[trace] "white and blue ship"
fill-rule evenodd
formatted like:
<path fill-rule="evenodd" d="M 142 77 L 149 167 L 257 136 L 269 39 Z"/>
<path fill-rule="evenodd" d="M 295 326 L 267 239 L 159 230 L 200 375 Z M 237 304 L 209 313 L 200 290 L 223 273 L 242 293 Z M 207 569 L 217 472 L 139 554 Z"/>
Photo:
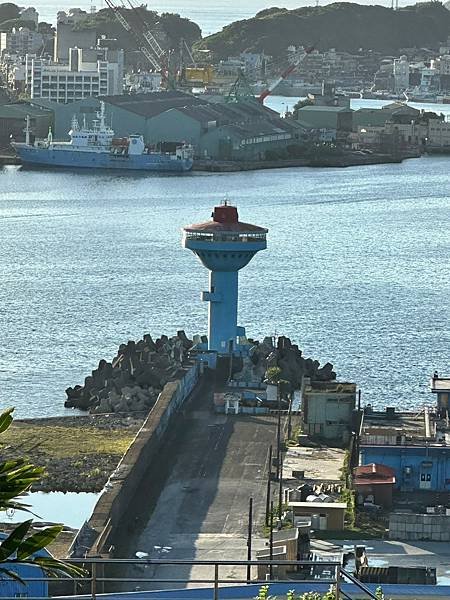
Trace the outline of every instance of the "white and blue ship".
<path fill-rule="evenodd" d="M 193 166 L 193 148 L 189 145 L 181 145 L 172 153 L 153 151 L 146 146 L 142 135 L 130 135 L 124 138 L 115 138 L 115 133 L 112 128 L 106 125 L 104 107 L 103 102 L 91 129 L 84 125 L 80 127 L 77 118 L 73 117 L 71 130 L 69 131 L 70 141 L 64 142 L 58 142 L 54 141 L 50 130 L 47 138 L 30 143 L 30 132 L 29 121 L 27 117 L 26 137 L 25 142 L 11 142 L 13 147 L 24 165 L 32 166 L 126 170 L 156 172 L 189 172 Z"/>

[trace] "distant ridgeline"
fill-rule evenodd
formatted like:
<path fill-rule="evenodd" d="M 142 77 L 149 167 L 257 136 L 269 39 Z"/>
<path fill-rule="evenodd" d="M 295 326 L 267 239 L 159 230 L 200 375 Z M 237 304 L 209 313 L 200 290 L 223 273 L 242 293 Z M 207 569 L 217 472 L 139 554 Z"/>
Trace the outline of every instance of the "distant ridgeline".
<path fill-rule="evenodd" d="M 216 59 L 232 56 L 244 51 L 255 52 L 263 51 L 267 54 L 277 56 L 284 53 L 288 45 L 314 46 L 319 49 L 335 48 L 339 51 L 355 52 L 360 49 L 380 51 L 384 53 L 398 53 L 401 48 L 422 47 L 437 47 L 439 43 L 445 41 L 450 33 L 450 11 L 441 2 L 432 2 L 420 3 L 394 11 L 387 7 L 363 5 L 345 2 L 316 7 L 311 6 L 292 10 L 273 8 L 262 11 L 253 18 L 232 23 L 220 32 L 205 38 L 195 46 L 199 49 L 208 49 L 212 51 Z"/>
<path fill-rule="evenodd" d="M 201 38 L 201 29 L 197 24 L 177 14 L 165 13 L 158 15 L 156 11 L 147 10 L 144 6 L 139 6 L 137 14 L 130 9 L 123 9 L 132 24 L 136 17 L 146 24 L 148 28 L 156 33 L 163 43 L 167 44 L 167 48 L 177 48 L 182 39 L 191 44 Z M 95 29 L 99 38 L 103 34 L 106 38 L 117 40 L 117 47 L 129 50 L 137 49 L 134 39 L 122 26 L 117 20 L 112 10 L 107 8 L 92 14 L 87 14 L 85 19 L 75 24 L 73 29 Z M 0 31 L 9 31 L 14 27 L 26 26 L 35 30 L 35 23 L 20 19 L 20 7 L 12 3 L 0 3 Z M 51 26 L 42 28 L 40 22 L 39 29 L 45 31 L 51 30 Z"/>

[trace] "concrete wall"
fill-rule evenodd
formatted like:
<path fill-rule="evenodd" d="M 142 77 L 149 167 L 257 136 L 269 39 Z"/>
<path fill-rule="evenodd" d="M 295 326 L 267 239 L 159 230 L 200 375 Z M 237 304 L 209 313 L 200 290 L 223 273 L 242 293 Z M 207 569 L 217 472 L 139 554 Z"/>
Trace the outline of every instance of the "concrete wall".
<path fill-rule="evenodd" d="M 179 380 L 167 383 L 140 430 L 110 478 L 92 513 L 87 525 L 90 531 L 94 533 L 95 540 L 90 551 L 90 555 L 102 554 L 108 548 L 116 530 L 129 508 L 135 494 L 145 474 L 153 460 L 157 459 L 157 455 L 163 441 L 164 435 L 171 424 L 174 416 L 194 388 L 199 378 L 200 370 L 197 362 L 186 369 L 183 377 Z"/>
<path fill-rule="evenodd" d="M 350 435 L 350 429 L 352 421 L 352 416 L 356 400 L 356 392 L 344 393 L 336 393 L 324 391 L 322 394 L 315 391 L 311 393 L 304 391 L 303 396 L 304 430 L 308 435 L 321 437 L 325 439 L 334 440 L 341 440 L 348 442 Z"/>
<path fill-rule="evenodd" d="M 95 98 L 87 98 L 82 100 L 67 104 L 59 103 L 44 99 L 33 99 L 32 104 L 38 106 L 49 109 L 53 112 L 53 138 L 56 140 L 69 140 L 68 132 L 71 128 L 72 117 L 76 116 L 81 127 L 84 116 L 89 127 L 92 123 L 92 119 L 96 117 L 96 113 L 100 108 L 100 102 Z"/>
<path fill-rule="evenodd" d="M 199 142 L 201 134 L 201 124 L 197 121 L 177 110 L 173 108 L 158 115 L 148 120 L 145 136 L 148 143 L 157 143 L 162 141 L 169 142 L 185 142 L 193 145 L 195 153 L 198 154 L 199 148 Z"/>
<path fill-rule="evenodd" d="M 418 514 L 401 514 L 391 513 L 389 521 L 389 539 L 412 540 L 450 541 L 450 515 Z"/>
<path fill-rule="evenodd" d="M 107 123 L 112 122 L 112 127 L 115 133 L 116 137 L 125 137 L 132 134 L 138 134 L 143 135 L 146 143 L 150 141 L 145 137 L 146 129 L 146 125 L 147 121 L 145 117 L 131 112 L 115 105 L 105 102 L 105 106 L 107 117 Z"/>
<path fill-rule="evenodd" d="M 293 512 L 295 516 L 327 515 L 327 530 L 340 531 L 344 529 L 345 513 L 348 506 L 344 503 L 332 503 L 298 502 L 289 502 L 288 506 Z"/>

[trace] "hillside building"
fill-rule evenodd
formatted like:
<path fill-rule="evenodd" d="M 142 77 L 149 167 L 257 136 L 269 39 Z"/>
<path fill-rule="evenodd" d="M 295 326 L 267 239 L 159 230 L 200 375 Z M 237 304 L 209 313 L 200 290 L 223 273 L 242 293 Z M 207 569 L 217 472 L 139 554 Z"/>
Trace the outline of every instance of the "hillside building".
<path fill-rule="evenodd" d="M 16 55 L 4 55 L 0 64 L 0 70 L 3 80 L 9 89 L 20 93 L 25 91 L 26 77 L 25 58 L 22 58 Z"/>
<path fill-rule="evenodd" d="M 409 62 L 406 55 L 402 55 L 399 59 L 395 59 L 393 63 L 393 81 L 394 85 L 393 88 L 395 93 L 401 93 L 409 88 Z"/>
<path fill-rule="evenodd" d="M 72 48 L 78 48 L 87 49 L 95 47 L 97 38 L 96 30 L 92 28 L 90 29 L 77 29 L 76 25 L 87 16 L 86 12 L 79 9 L 71 9 L 67 15 L 64 11 L 58 12 L 57 19 L 56 32 L 54 40 L 53 60 L 58 63 L 68 64 L 69 60 L 69 50 Z"/>
<path fill-rule="evenodd" d="M 37 54 L 43 49 L 44 39 L 42 34 L 36 31 L 31 30 L 26 27 L 21 27 L 19 28 L 14 28 L 9 32 L 0 32 L 0 56 L 9 55 L 23 57 L 27 54 Z"/>

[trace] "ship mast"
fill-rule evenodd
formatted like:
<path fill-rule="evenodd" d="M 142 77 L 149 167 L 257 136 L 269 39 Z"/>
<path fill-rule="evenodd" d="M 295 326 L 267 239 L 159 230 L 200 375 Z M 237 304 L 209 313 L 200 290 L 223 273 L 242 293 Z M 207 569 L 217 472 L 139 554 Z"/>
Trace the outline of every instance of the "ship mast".
<path fill-rule="evenodd" d="M 30 145 L 30 135 L 31 131 L 30 124 L 30 117 L 28 114 L 26 117 L 26 126 L 24 130 L 23 130 L 25 134 L 25 141 L 26 145 Z"/>

